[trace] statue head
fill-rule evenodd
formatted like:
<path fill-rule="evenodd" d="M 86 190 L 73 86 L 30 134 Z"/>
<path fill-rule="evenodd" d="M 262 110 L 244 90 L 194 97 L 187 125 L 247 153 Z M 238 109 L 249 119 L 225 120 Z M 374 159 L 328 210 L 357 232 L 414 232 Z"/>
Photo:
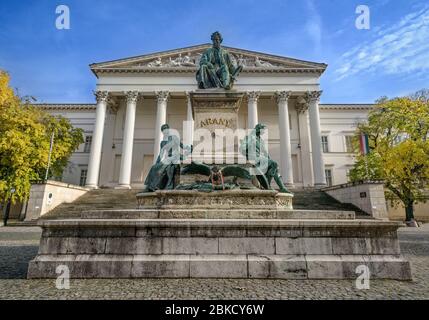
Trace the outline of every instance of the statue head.
<path fill-rule="evenodd" d="M 161 132 L 163 133 L 164 137 L 167 137 L 169 134 L 168 135 L 169 131 L 170 128 L 168 124 L 165 124 L 161 126 Z"/>
<path fill-rule="evenodd" d="M 165 124 L 161 126 L 161 132 L 163 132 L 165 130 L 170 128 L 168 124 Z"/>
<path fill-rule="evenodd" d="M 260 136 L 261 132 L 266 129 L 266 125 L 262 124 L 257 124 L 255 127 L 255 131 L 257 136 Z"/>
<path fill-rule="evenodd" d="M 220 32 L 216 31 L 211 35 L 211 39 L 214 47 L 216 48 L 220 48 L 220 46 L 223 41 L 222 34 L 221 36 Z"/>

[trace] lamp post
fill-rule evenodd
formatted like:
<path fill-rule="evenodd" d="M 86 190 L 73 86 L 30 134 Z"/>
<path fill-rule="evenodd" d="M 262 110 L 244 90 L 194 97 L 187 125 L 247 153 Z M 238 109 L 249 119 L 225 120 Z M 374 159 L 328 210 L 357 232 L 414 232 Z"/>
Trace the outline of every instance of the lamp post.
<path fill-rule="evenodd" d="M 5 205 L 3 213 L 3 225 L 6 226 L 7 226 L 7 223 L 9 216 L 11 201 L 12 200 L 8 200 Z M 10 192 L 11 194 L 11 199 L 16 190 L 15 188 L 11 188 Z"/>

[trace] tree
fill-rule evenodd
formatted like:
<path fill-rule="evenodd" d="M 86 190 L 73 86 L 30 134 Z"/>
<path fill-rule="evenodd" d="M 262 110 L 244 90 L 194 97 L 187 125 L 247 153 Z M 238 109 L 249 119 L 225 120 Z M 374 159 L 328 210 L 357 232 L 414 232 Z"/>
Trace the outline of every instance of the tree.
<path fill-rule="evenodd" d="M 358 125 L 357 135 L 367 134 L 371 152 L 366 155 L 359 155 L 350 175 L 352 181 L 369 180 L 384 180 L 386 188 L 404 204 L 407 222 L 414 221 L 414 204 L 423 197 L 423 191 L 429 187 L 429 90 L 422 90 L 411 96 L 391 99 L 381 98 L 369 113 L 368 122 Z"/>
<path fill-rule="evenodd" d="M 83 134 L 81 129 L 73 128 L 68 119 L 61 117 L 55 117 L 31 105 L 29 97 L 20 98 L 9 85 L 9 77 L 7 73 L 0 70 L 0 201 L 4 204 L 10 202 L 22 201 L 28 198 L 32 180 L 44 180 L 47 166 L 52 132 L 54 133 L 55 139 L 51 156 L 51 169 L 49 173 L 50 177 L 60 175 L 73 151 L 83 142 Z M 11 190 L 16 190 L 12 194 Z"/>

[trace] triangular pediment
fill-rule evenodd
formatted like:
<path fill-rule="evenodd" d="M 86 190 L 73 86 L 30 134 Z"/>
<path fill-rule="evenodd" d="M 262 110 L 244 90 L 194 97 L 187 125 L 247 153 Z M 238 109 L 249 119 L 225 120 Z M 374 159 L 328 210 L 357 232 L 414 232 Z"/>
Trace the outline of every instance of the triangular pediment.
<path fill-rule="evenodd" d="M 120 71 L 129 72 L 137 71 L 146 72 L 172 72 L 176 71 L 184 72 L 188 71 L 193 72 L 197 69 L 201 57 L 205 50 L 211 47 L 210 43 L 201 45 L 166 51 L 122 59 L 99 63 L 91 64 L 90 67 L 96 74 L 99 72 L 116 72 Z M 230 53 L 234 63 L 239 65 L 243 65 L 244 71 L 255 72 L 277 72 L 287 71 L 294 72 L 312 72 L 323 73 L 327 66 L 326 64 L 306 61 L 247 50 L 223 46 Z"/>

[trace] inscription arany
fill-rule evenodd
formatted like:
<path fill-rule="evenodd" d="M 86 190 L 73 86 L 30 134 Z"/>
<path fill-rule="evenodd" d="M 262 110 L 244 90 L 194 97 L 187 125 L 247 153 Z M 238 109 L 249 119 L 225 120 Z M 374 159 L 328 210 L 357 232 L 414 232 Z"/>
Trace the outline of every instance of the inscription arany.
<path fill-rule="evenodd" d="M 223 126 L 229 128 L 233 128 L 233 120 L 220 118 L 207 118 L 205 119 L 200 121 L 200 127 L 203 128 L 208 126 L 215 125 Z"/>

